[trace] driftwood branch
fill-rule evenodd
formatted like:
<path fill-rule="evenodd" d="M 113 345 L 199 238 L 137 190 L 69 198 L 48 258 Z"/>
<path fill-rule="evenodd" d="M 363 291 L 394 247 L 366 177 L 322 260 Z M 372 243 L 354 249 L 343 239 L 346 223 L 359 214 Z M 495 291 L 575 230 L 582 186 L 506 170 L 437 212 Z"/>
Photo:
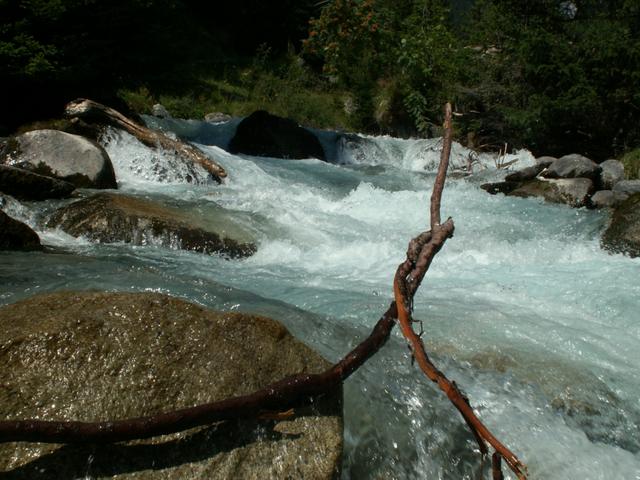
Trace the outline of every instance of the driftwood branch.
<path fill-rule="evenodd" d="M 30 420 L 0 421 L 0 442 L 26 441 L 56 443 L 107 443 L 145 438 L 177 432 L 223 420 L 262 416 L 270 412 L 279 412 L 307 403 L 315 396 L 328 392 L 337 387 L 379 350 L 387 341 L 397 320 L 420 367 L 429 379 L 436 383 L 460 412 L 476 439 L 483 455 L 487 453 L 486 442 L 496 450 L 492 457 L 492 472 L 495 479 L 502 478 L 501 459 L 505 460 L 513 472 L 521 479 L 526 479 L 526 468 L 512 452 L 499 442 L 476 416 L 467 398 L 458 387 L 433 365 L 425 351 L 423 342 L 413 329 L 412 308 L 414 296 L 435 256 L 455 230 L 452 218 L 440 224 L 440 203 L 448 166 L 451 143 L 451 109 L 448 104 L 445 115 L 445 137 L 441 160 L 431 199 L 431 230 L 420 234 L 409 242 L 405 261 L 398 266 L 394 279 L 393 289 L 395 299 L 373 328 L 371 334 L 341 360 L 322 373 L 293 375 L 271 384 L 251 394 L 147 417 L 101 422 L 73 422 Z"/>
<path fill-rule="evenodd" d="M 126 131 L 148 147 L 155 149 L 160 148 L 174 152 L 180 157 L 202 166 L 219 184 L 227 176 L 226 171 L 219 165 L 197 148 L 180 140 L 175 140 L 160 132 L 145 127 L 135 122 L 114 109 L 88 99 L 77 99 L 67 104 L 65 108 L 65 115 L 69 118 L 78 118 L 90 124 L 108 125 Z"/>

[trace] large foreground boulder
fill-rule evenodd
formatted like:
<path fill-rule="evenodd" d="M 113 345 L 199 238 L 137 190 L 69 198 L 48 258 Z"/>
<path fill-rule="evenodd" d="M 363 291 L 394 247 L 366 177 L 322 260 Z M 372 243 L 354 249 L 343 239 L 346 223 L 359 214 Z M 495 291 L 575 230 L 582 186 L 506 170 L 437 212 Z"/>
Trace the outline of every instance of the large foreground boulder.
<path fill-rule="evenodd" d="M 298 159 L 315 158 L 326 161 L 325 153 L 319 140 L 314 134 L 300 126 L 292 120 L 272 115 L 265 111 L 256 111 L 244 119 L 238 125 L 235 135 L 230 141 L 229 148 L 230 153 L 241 153 L 250 155 L 283 158 Z"/>
<path fill-rule="evenodd" d="M 286 376 L 300 372 L 318 372 L 326 369 L 329 363 L 293 337 L 276 320 L 236 313 L 217 313 L 166 295 L 143 293 L 66 293 L 43 295 L 0 308 L 0 418 L 90 421 L 139 417 L 202 404 L 252 392 Z M 83 445 L 65 446 L 30 443 L 0 444 L 0 476 L 15 479 L 42 480 L 88 478 L 152 480 L 187 479 L 330 479 L 339 476 L 342 442 L 341 391 L 318 398 L 312 408 L 300 409 L 288 420 L 234 421 L 142 441 L 99 446 Z"/>
<path fill-rule="evenodd" d="M 640 256 L 640 192 L 632 195 L 617 205 L 613 213 L 610 224 L 604 233 L 602 239 L 602 247 L 610 251 L 620 253 L 624 253 L 634 257 Z"/>
<path fill-rule="evenodd" d="M 0 251 L 5 250 L 37 250 L 41 249 L 41 245 L 40 240 L 36 232 L 32 230 L 29 226 L 7 215 L 4 211 L 0 210 Z"/>
<path fill-rule="evenodd" d="M 103 148 L 83 137 L 56 130 L 34 130 L 17 136 L 11 140 L 5 148 L 0 163 L 18 167 L 32 171 L 39 174 L 53 177 L 70 182 L 78 187 L 105 189 L 116 189 L 117 185 L 112 164 L 106 152 Z"/>
<path fill-rule="evenodd" d="M 216 253 L 234 258 L 245 257 L 256 252 L 255 244 L 247 240 L 247 235 L 229 222 L 205 223 L 189 216 L 182 210 L 165 206 L 145 199 L 112 193 L 100 193 L 93 196 L 70 204 L 56 211 L 48 222 L 50 228 L 60 228 L 71 235 L 78 237 L 82 236 L 94 241 L 105 243 L 123 242 L 138 245 L 155 245 L 207 253 Z"/>
<path fill-rule="evenodd" d="M 75 189 L 74 185 L 68 182 L 54 178 L 38 174 L 25 170 L 0 164 L 0 192 L 10 195 L 21 200 L 42 200 L 49 199 L 68 198 Z"/>

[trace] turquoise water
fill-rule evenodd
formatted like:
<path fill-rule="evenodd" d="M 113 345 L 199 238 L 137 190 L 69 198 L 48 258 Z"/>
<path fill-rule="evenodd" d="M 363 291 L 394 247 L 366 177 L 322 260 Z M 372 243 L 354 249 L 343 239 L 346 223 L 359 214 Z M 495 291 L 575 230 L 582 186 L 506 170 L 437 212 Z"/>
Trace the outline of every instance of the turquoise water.
<path fill-rule="evenodd" d="M 489 196 L 478 184 L 499 177 L 492 160 L 484 157 L 474 176 L 448 179 L 441 214 L 453 217 L 457 232 L 436 257 L 415 300 L 416 317 L 424 320 L 426 346 L 437 365 L 467 393 L 483 422 L 528 465 L 532 479 L 640 479 L 640 260 L 602 252 L 598 241 L 607 219 L 603 213 L 546 204 L 539 200 Z M 10 303 L 37 293 L 65 289 L 89 289 L 163 292 L 218 309 L 259 312 L 281 320 L 298 337 L 332 360 L 337 360 L 368 333 L 392 298 L 391 283 L 396 266 L 403 260 L 408 241 L 428 225 L 428 205 L 437 157 L 438 142 L 371 138 L 357 148 L 345 143 L 339 147 L 335 165 L 314 160 L 291 161 L 230 155 L 217 146 L 200 146 L 226 167 L 230 177 L 222 187 L 208 182 L 203 172 L 183 166 L 169 154 L 150 151 L 129 137 L 111 134 L 105 138 L 123 192 L 159 199 L 206 216 L 225 210 L 241 228 L 252 233 L 258 241 L 258 252 L 248 259 L 237 261 L 151 246 L 97 245 L 42 227 L 47 214 L 55 205 L 9 205 L 9 210 L 35 227 L 55 253 L 0 253 L 0 303 Z M 456 410 L 412 365 L 405 343 L 396 331 L 387 346 L 345 383 L 345 451 L 342 478 L 475 479 L 484 470 L 474 442 Z M 454 163 L 464 164 L 467 152 L 456 146 Z M 522 151 L 519 166 L 532 160 Z"/>

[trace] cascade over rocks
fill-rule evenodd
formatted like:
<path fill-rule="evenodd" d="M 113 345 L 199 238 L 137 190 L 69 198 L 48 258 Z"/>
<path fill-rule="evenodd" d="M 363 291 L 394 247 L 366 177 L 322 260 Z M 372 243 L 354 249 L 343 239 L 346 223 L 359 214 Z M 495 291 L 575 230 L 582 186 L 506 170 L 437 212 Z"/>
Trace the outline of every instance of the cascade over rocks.
<path fill-rule="evenodd" d="M 619 203 L 618 203 L 614 210 L 610 224 L 604 233 L 601 241 L 603 248 L 612 252 L 629 254 L 632 258 L 640 256 L 640 193 L 636 193 Z"/>
<path fill-rule="evenodd" d="M 27 170 L 17 168 L 4 165 L 0 165 L 0 192 L 10 195 L 21 200 L 39 200 L 63 198 L 68 198 L 75 189 L 74 185 L 68 182 L 54 178 L 34 173 Z"/>
<path fill-rule="evenodd" d="M 7 215 L 4 211 L 0 210 L 0 250 L 38 250 L 42 248 L 38 235 L 27 225 Z"/>
<path fill-rule="evenodd" d="M 229 152 L 268 157 L 298 159 L 315 158 L 326 161 L 325 153 L 319 140 L 315 135 L 292 120 L 276 116 L 264 111 L 256 111 L 241 121 L 237 128 L 236 132 L 229 145 Z"/>
<path fill-rule="evenodd" d="M 0 308 L 0 363 L 0 419 L 33 418 L 90 421 L 139 417 L 246 394 L 297 372 L 314 373 L 327 369 L 329 363 L 296 339 L 277 321 L 247 314 L 215 312 L 179 299 L 155 293 L 60 292 L 35 297 Z M 329 479 L 339 477 L 342 449 L 342 393 L 340 389 L 317 398 L 312 407 L 296 409 L 294 415 L 284 420 L 237 420 L 140 441 L 95 446 L 80 444 L 62 446 L 42 443 L 0 443 L 0 474 L 16 480 L 44 480 L 80 478 L 101 478 L 151 480 L 167 480 L 191 478 L 226 479 L 298 478 Z"/>
<path fill-rule="evenodd" d="M 56 130 L 34 130 L 17 136 L 9 142 L 0 158 L 0 163 L 29 170 L 35 173 L 56 178 L 67 181 L 78 187 L 105 189 L 113 189 L 117 188 L 115 176 L 112 164 L 105 150 L 95 143 L 83 137 Z"/>
<path fill-rule="evenodd" d="M 256 245 L 248 240 L 247 234 L 222 215 L 209 221 L 192 216 L 180 209 L 165 206 L 145 199 L 112 193 L 101 193 L 70 204 L 56 211 L 48 222 L 48 226 L 52 228 L 58 227 L 75 237 L 84 236 L 94 241 L 107 243 L 122 242 L 138 245 L 156 245 L 211 254 L 215 253 L 234 258 L 246 257 L 256 252 Z"/>

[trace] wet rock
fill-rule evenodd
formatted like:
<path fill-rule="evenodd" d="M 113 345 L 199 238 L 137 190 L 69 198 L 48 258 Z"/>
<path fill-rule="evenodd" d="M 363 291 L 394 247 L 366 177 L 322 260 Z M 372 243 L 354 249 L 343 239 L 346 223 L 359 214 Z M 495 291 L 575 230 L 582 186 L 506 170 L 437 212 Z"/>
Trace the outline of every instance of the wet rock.
<path fill-rule="evenodd" d="M 604 161 L 600 165 L 602 170 L 600 174 L 600 182 L 603 190 L 610 190 L 620 181 L 624 179 L 624 166 L 620 161 L 613 159 Z"/>
<path fill-rule="evenodd" d="M 236 132 L 229 145 L 229 152 L 234 153 L 241 153 L 250 155 L 280 158 L 298 159 L 315 158 L 326 161 L 325 153 L 319 140 L 314 134 L 302 127 L 292 120 L 272 115 L 265 111 L 256 111 L 241 121 L 237 128 Z"/>
<path fill-rule="evenodd" d="M 636 257 L 640 256 L 640 193 L 635 193 L 617 205 L 614 210 L 610 224 L 604 233 L 602 239 L 602 247 L 612 252 L 626 254 L 632 257 Z"/>
<path fill-rule="evenodd" d="M 94 241 L 105 243 L 123 242 L 138 245 L 155 245 L 207 253 L 216 253 L 234 258 L 245 257 L 256 252 L 256 245 L 247 240 L 248 235 L 229 221 L 222 217 L 206 222 L 200 218 L 190 216 L 182 210 L 136 197 L 111 193 L 101 193 L 75 202 L 55 212 L 49 221 L 48 226 L 53 228 L 57 227 L 76 237 L 84 236 Z"/>
<path fill-rule="evenodd" d="M 505 181 L 510 182 L 520 182 L 530 180 L 536 178 L 540 172 L 541 172 L 547 167 L 543 164 L 538 164 L 513 172 L 505 177 Z"/>
<path fill-rule="evenodd" d="M 594 193 L 591 198 L 590 202 L 592 207 L 597 208 L 604 208 L 615 207 L 630 196 L 626 194 L 610 190 L 601 190 Z"/>
<path fill-rule="evenodd" d="M 581 177 L 596 180 L 601 170 L 600 166 L 588 158 L 578 154 L 566 155 L 553 162 L 541 175 L 547 178 L 560 179 L 576 178 Z"/>
<path fill-rule="evenodd" d="M 590 195 L 593 191 L 594 186 L 592 181 L 586 178 L 573 178 L 571 179 L 543 180 L 534 179 L 528 182 L 509 193 L 510 196 L 525 197 L 539 196 L 552 203 L 561 203 L 569 205 L 573 207 L 581 207 L 588 204 Z"/>
<path fill-rule="evenodd" d="M 220 112 L 210 112 L 212 113 L 207 113 L 204 117 L 204 121 L 211 123 L 223 123 L 228 121 L 232 118 L 230 115 Z"/>
<path fill-rule="evenodd" d="M 39 296 L 0 308 L 0 418 L 12 419 L 29 418 L 90 421 L 139 417 L 202 404 L 252 392 L 293 373 L 323 371 L 329 363 L 293 337 L 282 325 L 271 319 L 246 314 L 214 312 L 182 300 L 155 293 L 123 293 L 63 292 Z M 291 419 L 276 421 L 233 421 L 146 440 L 101 446 L 82 445 L 66 446 L 26 443 L 0 444 L 0 474 L 15 479 L 43 480 L 85 478 L 134 479 L 138 480 L 303 478 L 328 479 L 339 477 L 342 442 L 341 391 L 318 398 L 312 407 L 297 409 Z"/>
<path fill-rule="evenodd" d="M 10 166 L 0 165 L 0 192 L 7 194 L 22 200 L 38 200 L 64 198 L 68 198 L 75 189 L 74 185 L 68 182 Z"/>
<path fill-rule="evenodd" d="M 636 193 L 640 193 L 640 180 L 621 180 L 613 187 L 613 191 L 620 194 L 627 196 L 632 195 Z"/>
<path fill-rule="evenodd" d="M 496 194 L 500 193 L 507 194 L 511 192 L 522 185 L 521 182 L 515 182 L 506 181 L 502 182 L 490 183 L 483 184 L 479 187 L 491 194 Z"/>
<path fill-rule="evenodd" d="M 83 137 L 56 130 L 34 130 L 17 136 L 11 140 L 9 145 L 0 159 L 0 163 L 7 165 L 20 167 L 42 175 L 53 177 L 70 182 L 77 187 L 96 188 L 117 188 L 115 176 L 112 164 L 105 150 L 95 143 Z"/>
<path fill-rule="evenodd" d="M 152 107 L 152 115 L 159 118 L 168 119 L 172 118 L 171 114 L 168 111 L 163 105 L 158 103 L 159 104 L 154 104 Z"/>
<path fill-rule="evenodd" d="M 558 159 L 555 157 L 547 156 L 544 156 L 536 158 L 535 163 L 536 161 L 536 165 L 539 165 L 545 168 L 549 167 L 552 163 L 556 161 Z"/>
<path fill-rule="evenodd" d="M 41 249 L 41 244 L 38 235 L 27 225 L 7 215 L 4 211 L 0 210 L 0 250 L 37 250 Z"/>

